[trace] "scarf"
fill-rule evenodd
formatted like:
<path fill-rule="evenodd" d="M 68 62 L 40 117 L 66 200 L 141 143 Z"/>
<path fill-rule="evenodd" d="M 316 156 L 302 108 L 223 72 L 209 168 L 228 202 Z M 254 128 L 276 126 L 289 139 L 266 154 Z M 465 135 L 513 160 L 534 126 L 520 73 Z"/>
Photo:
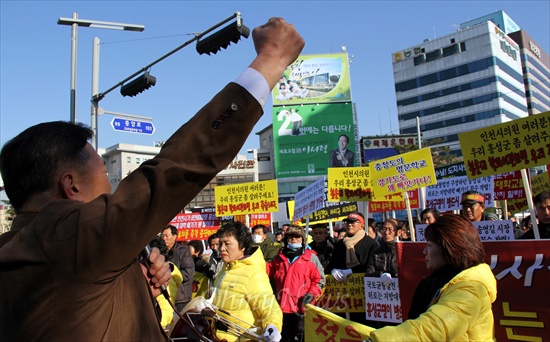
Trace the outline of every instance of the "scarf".
<path fill-rule="evenodd" d="M 352 268 L 356 266 L 361 265 L 356 255 L 354 247 L 357 243 L 365 237 L 366 233 L 364 230 L 359 230 L 355 235 L 350 237 L 348 236 L 343 239 L 343 241 L 346 247 L 346 268 Z"/>

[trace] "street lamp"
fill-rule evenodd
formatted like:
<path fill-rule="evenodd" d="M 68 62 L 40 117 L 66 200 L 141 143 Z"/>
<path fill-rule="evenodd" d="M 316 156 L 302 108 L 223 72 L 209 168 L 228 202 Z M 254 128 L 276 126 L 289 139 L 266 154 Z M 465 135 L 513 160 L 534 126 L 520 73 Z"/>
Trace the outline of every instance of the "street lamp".
<path fill-rule="evenodd" d="M 140 25 L 112 22 L 100 21 L 94 20 L 78 19 L 78 15 L 75 11 L 71 18 L 59 18 L 57 22 L 60 25 L 72 25 L 71 44 L 71 70 L 70 93 L 70 122 L 76 122 L 76 82 L 77 48 L 78 26 L 82 26 L 86 27 L 95 28 L 122 30 L 140 32 L 144 31 L 144 26 Z"/>

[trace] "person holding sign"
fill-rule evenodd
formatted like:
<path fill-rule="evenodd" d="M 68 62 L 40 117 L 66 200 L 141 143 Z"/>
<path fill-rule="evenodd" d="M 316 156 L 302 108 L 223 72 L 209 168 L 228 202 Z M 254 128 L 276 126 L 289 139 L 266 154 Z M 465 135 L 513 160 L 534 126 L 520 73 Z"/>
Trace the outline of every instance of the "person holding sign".
<path fill-rule="evenodd" d="M 463 192 L 461 197 L 462 213 L 463 215 L 473 222 L 486 221 L 488 220 L 484 213 L 485 209 L 485 197 L 479 192 L 474 190 Z"/>
<path fill-rule="evenodd" d="M 427 226 L 425 232 L 427 245 L 424 251 L 427 269 L 433 273 L 420 282 L 414 295 L 408 320 L 397 326 L 390 326 L 372 331 L 369 337 L 371 341 L 494 341 L 494 321 L 492 306 L 497 294 L 496 280 L 489 266 L 484 261 L 485 253 L 477 230 L 469 220 L 463 216 L 450 214 L 439 217 L 434 223 Z"/>

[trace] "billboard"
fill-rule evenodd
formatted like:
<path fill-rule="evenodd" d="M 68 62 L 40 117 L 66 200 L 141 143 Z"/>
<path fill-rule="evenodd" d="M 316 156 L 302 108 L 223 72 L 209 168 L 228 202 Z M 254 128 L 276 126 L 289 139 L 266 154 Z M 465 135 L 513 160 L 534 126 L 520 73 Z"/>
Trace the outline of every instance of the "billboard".
<path fill-rule="evenodd" d="M 304 103 L 327 103 L 351 101 L 351 93 L 348 60 L 347 53 L 331 54 L 302 55 L 293 63 L 289 65 L 281 77 L 277 85 L 272 92 L 274 106 Z"/>
<path fill-rule="evenodd" d="M 356 136 L 353 118 L 353 107 L 351 103 L 331 103 L 333 104 L 302 105 L 279 107 L 272 107 L 276 178 L 283 178 L 305 176 L 323 176 L 327 174 L 328 167 L 350 167 L 357 166 L 356 153 Z"/>

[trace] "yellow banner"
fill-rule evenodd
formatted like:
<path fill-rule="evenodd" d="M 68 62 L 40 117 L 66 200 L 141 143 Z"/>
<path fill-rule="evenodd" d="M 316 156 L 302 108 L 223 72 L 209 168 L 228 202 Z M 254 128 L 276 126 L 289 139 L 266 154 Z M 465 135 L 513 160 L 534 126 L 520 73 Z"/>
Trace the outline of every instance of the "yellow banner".
<path fill-rule="evenodd" d="M 464 133 L 458 135 L 468 178 L 474 178 L 502 173 L 548 164 L 550 157 L 550 112 L 546 112 Z"/>
<path fill-rule="evenodd" d="M 370 175 L 373 180 L 373 188 L 376 198 L 380 198 L 387 195 L 394 195 L 398 193 L 436 184 L 436 177 L 431 155 L 430 148 L 424 148 L 422 149 L 375 161 L 369 164 L 370 171 Z"/>
<path fill-rule="evenodd" d="M 326 281 L 325 288 L 322 295 L 317 301 L 316 305 L 332 312 L 340 313 L 349 312 L 365 312 L 365 302 L 364 273 L 353 273 L 348 277 L 346 282 L 337 282 L 332 275 L 326 275 L 325 278 Z"/>
<path fill-rule="evenodd" d="M 531 177 L 531 183 L 533 197 L 541 193 L 546 190 L 550 190 L 550 184 L 549 173 L 545 172 Z"/>
<path fill-rule="evenodd" d="M 215 187 L 215 198 L 216 216 L 223 216 L 258 213 L 273 212 L 278 212 L 278 189 L 276 180 L 268 180 L 259 182 L 247 183 Z"/>
<path fill-rule="evenodd" d="M 363 341 L 370 337 L 370 333 L 375 329 L 352 321 L 347 320 L 321 308 L 308 304 L 307 303 L 305 312 L 304 325 L 305 341 Z"/>
<path fill-rule="evenodd" d="M 372 198 L 372 188 L 370 174 L 370 169 L 367 167 L 339 167 L 335 168 L 328 168 L 328 202 L 353 201 L 370 201 Z"/>

